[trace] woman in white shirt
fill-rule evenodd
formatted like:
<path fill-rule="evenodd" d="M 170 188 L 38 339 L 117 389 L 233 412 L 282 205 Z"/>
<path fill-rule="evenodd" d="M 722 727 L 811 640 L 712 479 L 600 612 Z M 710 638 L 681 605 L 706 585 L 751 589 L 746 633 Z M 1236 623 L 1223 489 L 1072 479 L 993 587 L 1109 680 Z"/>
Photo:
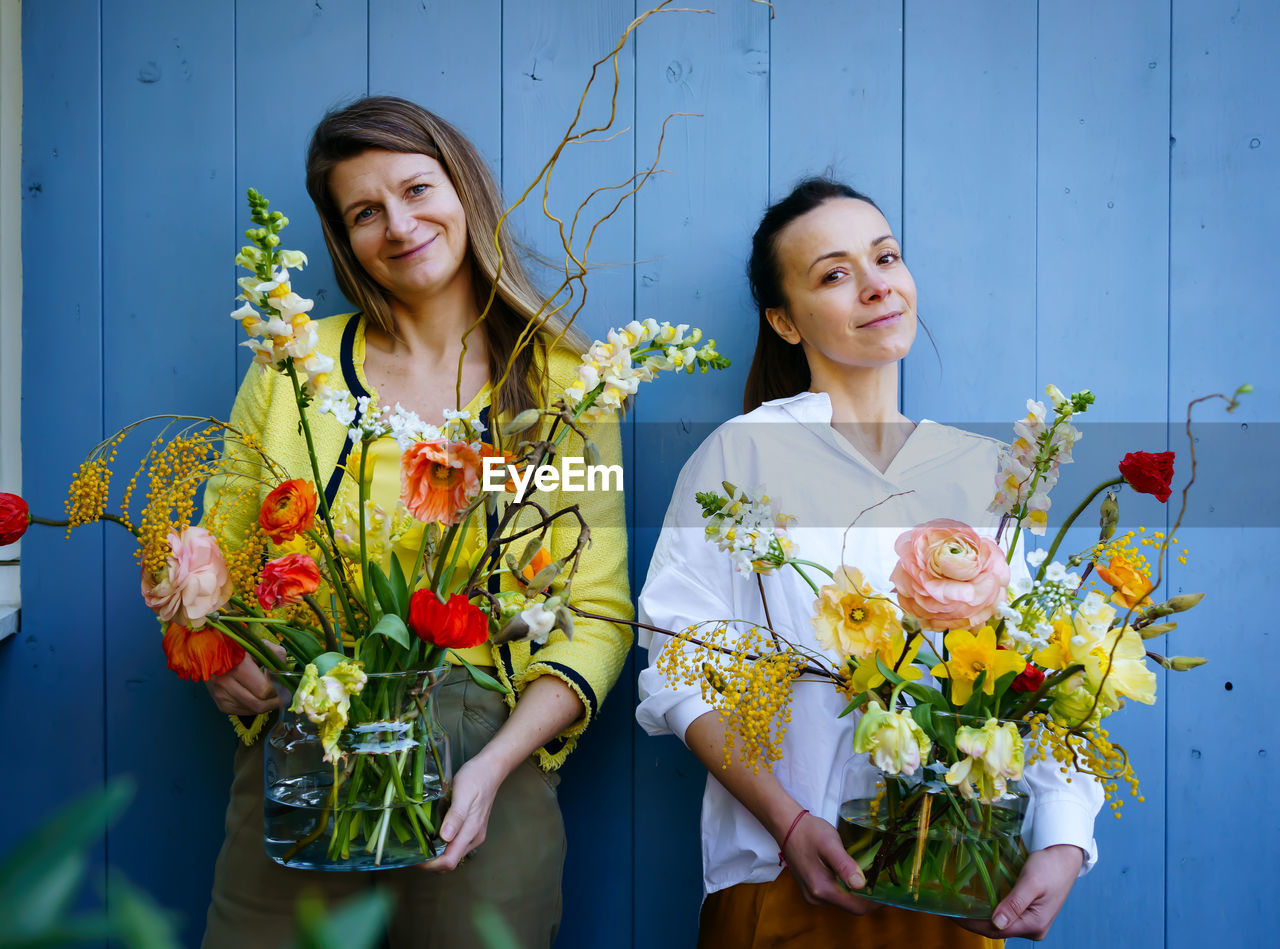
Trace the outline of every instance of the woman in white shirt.
<path fill-rule="evenodd" d="M 754 237 L 749 276 L 762 321 L 744 398 L 746 413 L 716 429 L 682 470 L 639 602 L 643 621 L 669 630 L 728 617 L 765 624 L 765 611 L 756 578 L 735 574 L 728 556 L 706 541 L 696 492 L 719 489 L 721 480 L 767 489 L 778 511 L 797 517 L 789 533 L 805 560 L 858 566 L 876 589 L 888 591 L 895 536 L 918 523 L 945 515 L 991 531 L 995 521 L 985 510 L 992 494 L 998 442 L 924 420 L 914 423 L 899 412 L 899 364 L 917 335 L 916 288 L 888 222 L 869 198 L 833 181 L 811 178 L 767 211 Z M 1068 783 L 1053 764 L 1027 768 L 1034 799 L 1023 836 L 1033 852 L 1015 888 L 987 921 L 967 922 L 968 934 L 943 918 L 878 907 L 855 896 L 864 878 L 835 831 L 843 767 L 850 756 L 856 716 L 838 719 L 844 700 L 826 681 L 797 680 L 781 758 L 770 772 L 724 761 L 725 725 L 694 685 L 673 687 L 651 666 L 641 674 L 638 720 L 650 734 L 677 734 L 710 770 L 702 812 L 705 899 L 700 924 L 699 946 L 875 946 L 882 945 L 995 946 L 1003 936 L 1044 937 L 1076 878 L 1097 859 L 1091 828 L 1103 796 L 1094 782 L 1080 778 Z M 820 650 L 811 627 L 813 592 L 793 570 L 761 579 L 773 627 L 813 650 Z M 654 662 L 668 637 L 652 636 L 648 645 Z"/>

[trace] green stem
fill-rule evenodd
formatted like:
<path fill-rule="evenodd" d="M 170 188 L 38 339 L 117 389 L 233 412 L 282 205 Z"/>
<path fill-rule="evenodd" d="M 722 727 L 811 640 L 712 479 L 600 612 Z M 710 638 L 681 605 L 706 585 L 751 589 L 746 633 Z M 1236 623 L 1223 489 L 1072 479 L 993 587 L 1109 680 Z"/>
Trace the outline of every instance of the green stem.
<path fill-rule="evenodd" d="M 440 584 L 445 567 L 446 554 L 448 554 L 457 534 L 459 525 L 455 523 L 449 527 L 436 553 L 436 568 L 430 583 L 430 588 L 439 596 L 441 588 Z"/>
<path fill-rule="evenodd" d="M 134 527 L 120 515 L 104 512 L 97 519 L 101 521 L 109 521 L 120 525 L 137 538 L 140 538 L 140 529 Z M 55 520 L 43 518 L 28 514 L 29 523 L 57 527 L 71 527 L 70 522 L 66 520 Z"/>
<path fill-rule="evenodd" d="M 365 476 L 368 449 L 371 442 L 371 438 L 365 437 L 361 443 L 361 453 L 358 478 L 359 485 L 358 498 L 359 506 L 358 510 L 360 562 L 366 610 L 370 612 L 372 619 L 373 599 L 372 584 L 367 555 L 366 524 L 366 504 L 369 486 L 366 481 Z"/>
<path fill-rule="evenodd" d="M 1041 580 L 1064 538 L 1068 530 L 1079 516 L 1103 490 L 1125 483 L 1123 477 L 1118 477 L 1099 484 L 1070 514 L 1059 530 L 1049 550 L 1036 575 L 1035 580 Z"/>
<path fill-rule="evenodd" d="M 787 562 L 794 566 L 798 564 L 813 567 L 824 573 L 830 578 L 834 579 L 834 573 L 822 564 L 798 558 L 792 558 Z"/>
<path fill-rule="evenodd" d="M 460 525 L 460 530 L 454 542 L 449 564 L 447 569 L 440 578 L 441 587 L 447 587 L 451 584 L 461 550 L 465 543 L 468 527 L 476 509 L 472 507 Z M 443 559 L 443 550 L 440 557 Z"/>

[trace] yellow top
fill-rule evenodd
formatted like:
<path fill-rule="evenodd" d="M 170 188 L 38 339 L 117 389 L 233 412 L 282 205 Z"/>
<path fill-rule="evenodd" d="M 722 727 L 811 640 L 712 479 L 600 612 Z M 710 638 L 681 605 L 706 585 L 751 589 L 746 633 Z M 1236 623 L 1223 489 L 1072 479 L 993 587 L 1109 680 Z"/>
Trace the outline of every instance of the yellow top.
<path fill-rule="evenodd" d="M 540 675 L 555 675 L 571 687 L 584 703 L 585 714 L 537 753 L 545 770 L 556 769 L 565 760 L 619 674 L 632 644 L 631 629 L 611 622 L 577 618 L 572 642 L 557 630 L 541 648 L 526 641 L 479 649 L 486 651 L 485 663 L 496 667 L 497 677 L 514 691 L 507 701 L 513 706 L 524 686 Z M 629 620 L 634 616 L 628 586 L 624 498 L 617 489 L 570 492 L 560 488 L 538 493 L 539 502 L 551 513 L 574 505 L 590 527 L 590 547 L 583 554 L 572 584 L 574 605 L 591 613 Z M 313 479 L 306 442 L 299 432 L 297 409 L 290 380 L 281 373 L 251 367 L 238 393 L 229 421 L 235 428 L 257 437 L 263 450 L 288 477 Z M 224 456 L 222 472 L 209 480 L 205 494 L 206 515 L 217 506 L 220 515 L 212 520 L 224 545 L 238 546 L 277 478 L 264 478 L 261 463 L 234 444 Z M 363 320 L 349 313 L 316 321 L 320 352 L 336 360 L 330 383 L 348 388 L 355 395 L 376 394 L 363 372 L 364 343 Z M 347 430 L 331 416 L 318 414 L 313 405 L 306 410 L 322 484 L 316 486 L 321 493 L 331 486 L 336 468 L 347 441 Z M 576 378 L 578 355 L 560 347 L 548 353 L 540 347 L 536 361 L 542 371 L 544 395 L 552 398 Z M 612 420 L 582 427 L 599 451 L 602 465 L 622 465 L 618 422 Z M 545 544 L 553 560 L 569 555 L 578 538 L 577 519 L 566 515 L 551 522 Z M 572 432 L 559 447 L 560 459 L 584 455 L 583 440 Z M 489 402 L 487 385 L 471 403 L 475 408 Z M 387 476 L 398 475 L 398 463 L 377 465 Z M 534 517 L 517 517 L 512 532 L 532 523 Z M 517 585 L 511 576 L 502 576 L 502 589 L 514 589 Z M 487 527 L 474 525 L 483 544 Z M 499 514 L 508 498 L 499 498 Z M 335 510 L 342 499 L 335 495 Z"/>

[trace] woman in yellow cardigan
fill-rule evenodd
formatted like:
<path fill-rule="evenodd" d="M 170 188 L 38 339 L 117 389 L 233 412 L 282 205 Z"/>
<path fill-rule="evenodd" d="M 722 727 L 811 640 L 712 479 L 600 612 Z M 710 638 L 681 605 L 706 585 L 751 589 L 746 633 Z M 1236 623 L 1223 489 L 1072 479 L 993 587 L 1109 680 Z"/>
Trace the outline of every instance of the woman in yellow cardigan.
<path fill-rule="evenodd" d="M 307 186 L 318 212 L 340 287 L 360 312 L 318 321 L 319 346 L 354 396 L 370 395 L 386 406 L 402 405 L 430 422 L 459 407 L 509 417 L 559 392 L 576 377 L 578 351 L 553 341 L 565 328 L 552 319 L 496 388 L 515 342 L 541 304 L 505 231 L 499 237 L 503 252 L 495 302 L 485 321 L 461 341 L 480 315 L 500 270 L 492 239 L 502 207 L 500 194 L 477 151 L 460 133 L 425 109 L 401 99 L 373 96 L 326 116 L 315 131 L 307 159 Z M 575 623 L 573 642 L 556 633 L 542 648 L 522 642 L 466 650 L 466 659 L 492 670 L 512 691 L 507 700 L 475 687 L 465 673 L 451 675 L 437 694 L 457 763 L 450 810 L 441 824 L 446 851 L 424 867 L 371 874 L 314 872 L 283 868 L 265 855 L 262 844 L 262 757 L 260 749 L 240 749 L 205 938 L 206 947 L 278 946 L 288 941 L 297 895 L 316 888 L 333 900 L 378 881 L 398 891 L 392 945 L 453 946 L 475 941 L 471 910 L 482 901 L 497 906 L 524 946 L 550 946 L 559 925 L 564 833 L 555 793 L 555 774 L 618 675 L 632 640 L 628 628 L 596 620 Z M 630 619 L 622 493 L 587 491 L 563 500 L 554 492 L 547 500 L 552 509 L 575 502 L 592 528 L 592 545 L 574 580 L 575 601 L 589 612 Z M 290 382 L 279 374 L 250 370 L 233 407 L 231 424 L 260 438 L 264 449 L 294 477 L 311 474 Z M 231 714 L 257 714 L 277 707 L 275 687 L 249 659 L 208 685 L 218 709 Z M 342 467 L 351 443 L 342 424 L 309 408 L 317 456 L 329 501 L 338 508 L 349 501 Z M 224 537 L 235 544 L 267 489 L 246 489 L 232 462 L 208 487 L 205 510 L 230 502 L 235 513 L 218 517 Z M 389 511 L 399 493 L 397 447 L 389 440 L 372 448 L 374 500 L 385 495 Z M 620 464 L 618 425 L 609 421 L 590 433 L 606 464 Z M 571 550 L 577 531 L 563 518 L 554 521 L 548 546 L 553 559 Z M 478 529 L 466 543 L 482 549 L 485 538 Z M 563 454 L 582 454 L 571 441 Z"/>

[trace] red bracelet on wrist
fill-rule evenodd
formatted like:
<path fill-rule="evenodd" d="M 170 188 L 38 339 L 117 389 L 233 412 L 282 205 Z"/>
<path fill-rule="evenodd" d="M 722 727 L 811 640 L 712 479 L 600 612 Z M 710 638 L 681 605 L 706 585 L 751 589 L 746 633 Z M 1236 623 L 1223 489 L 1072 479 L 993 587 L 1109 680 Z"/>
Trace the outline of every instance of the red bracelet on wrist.
<path fill-rule="evenodd" d="M 810 812 L 806 809 L 802 809 L 796 816 L 790 826 L 781 844 L 781 848 L 778 853 L 780 866 L 785 868 L 786 864 L 784 855 L 785 847 L 792 833 L 805 815 Z"/>

